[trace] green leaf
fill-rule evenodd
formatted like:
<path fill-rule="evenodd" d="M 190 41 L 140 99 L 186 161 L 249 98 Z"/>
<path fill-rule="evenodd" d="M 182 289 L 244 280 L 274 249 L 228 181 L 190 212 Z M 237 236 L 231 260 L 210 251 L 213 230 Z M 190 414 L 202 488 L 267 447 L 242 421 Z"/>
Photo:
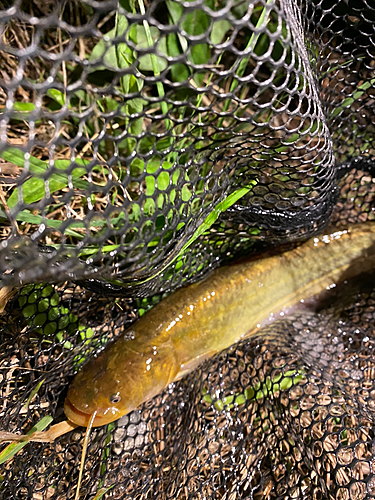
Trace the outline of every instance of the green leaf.
<path fill-rule="evenodd" d="M 98 253 L 100 249 L 101 254 L 103 254 L 111 252 L 117 249 L 121 245 L 117 244 L 112 244 L 114 245 L 103 245 L 105 246 L 99 248 L 99 246 L 89 246 L 85 247 L 85 249 L 79 252 L 79 257 L 84 257 L 91 256 Z"/>
<path fill-rule="evenodd" d="M 28 161 L 26 162 L 23 152 L 17 148 L 9 148 L 1 153 L 1 158 L 14 164 L 23 169 L 28 162 L 30 172 L 34 174 L 41 175 L 45 174 L 49 168 L 48 162 L 36 158 L 30 155 Z M 43 199 L 45 195 L 45 183 L 44 179 L 33 177 L 24 182 L 22 186 L 23 199 L 25 203 L 29 204 Z M 67 174 L 52 173 L 48 179 L 49 190 L 51 194 L 68 186 L 69 181 Z M 80 189 L 86 189 L 88 185 L 87 181 L 77 180 L 88 172 L 83 168 L 74 168 L 69 175 L 71 175 L 74 186 Z M 67 170 L 73 163 L 69 160 L 55 160 L 54 165 L 58 170 Z M 7 201 L 8 207 L 13 208 L 18 202 L 18 188 L 15 188 L 13 192 Z M 77 159 L 73 162 L 79 165 L 86 165 L 89 163 L 87 160 Z"/>
<path fill-rule="evenodd" d="M 142 133 L 143 127 L 143 118 L 141 117 L 135 120 L 134 120 L 130 123 L 129 132 L 132 135 L 137 136 Z"/>
<path fill-rule="evenodd" d="M 146 171 L 151 174 L 156 172 L 160 167 L 160 160 L 155 158 L 151 158 L 151 159 L 147 161 L 147 164 Z"/>
<path fill-rule="evenodd" d="M 169 24 L 178 24 L 179 20 L 180 20 L 184 10 L 183 6 L 179 3 L 171 0 L 166 0 L 167 7 L 170 15 L 172 19 L 172 23 Z"/>
<path fill-rule="evenodd" d="M 25 436 L 25 441 L 20 442 L 16 443 L 12 443 L 5 448 L 0 454 L 0 464 L 2 464 L 10 459 L 23 448 L 24 448 L 29 442 Z M 30 435 L 38 431 L 43 431 L 54 419 L 50 416 L 44 416 L 26 435 Z"/>
<path fill-rule="evenodd" d="M 32 391 L 29 396 L 24 406 L 25 409 L 27 409 L 30 403 L 33 398 L 37 393 L 41 387 L 45 380 L 43 378 Z"/>
<path fill-rule="evenodd" d="M 185 65 L 181 63 L 175 63 L 177 64 L 173 64 L 170 68 L 172 79 L 173 81 L 178 82 L 182 82 L 188 80 L 190 73 L 189 68 Z"/>
<path fill-rule="evenodd" d="M 172 57 L 177 57 L 182 53 L 181 48 L 179 44 L 179 40 L 176 33 L 172 33 L 167 36 L 166 41 L 166 54 Z"/>
<path fill-rule="evenodd" d="M 196 36 L 204 34 L 209 29 L 211 21 L 210 17 L 204 11 L 199 9 L 195 9 L 194 11 L 188 13 L 184 18 L 181 24 L 182 27 L 189 35 Z"/>
<path fill-rule="evenodd" d="M 60 91 L 56 89 L 50 88 L 49 90 L 48 88 L 47 95 L 50 97 L 55 101 L 62 107 L 65 103 L 65 98 L 64 94 Z"/>
<path fill-rule="evenodd" d="M 116 485 L 111 485 L 111 486 L 106 488 L 102 488 L 99 490 L 98 491 L 93 500 L 100 500 L 103 496 L 106 493 Z"/>
<path fill-rule="evenodd" d="M 197 44 L 199 45 L 194 45 L 191 49 L 191 60 L 195 63 L 193 64 L 201 65 L 206 64 L 210 59 L 211 55 L 211 51 L 208 45 L 206 44 Z"/>
<path fill-rule="evenodd" d="M 211 56 L 211 50 L 207 44 L 198 44 L 191 47 L 189 59 L 196 65 L 203 65 L 207 64 L 210 60 Z M 197 72 L 194 76 L 194 80 L 199 88 L 204 85 L 204 80 L 205 74 L 201 72 L 199 73 Z"/>
<path fill-rule="evenodd" d="M 36 107 L 34 103 L 26 102 L 14 102 L 12 108 L 12 112 L 11 119 L 14 120 L 18 120 L 27 121 L 29 118 L 30 113 L 34 111 Z M 0 112 L 4 111 L 4 106 L 0 106 Z M 36 123 L 40 123 L 40 120 L 37 120 Z"/>
<path fill-rule="evenodd" d="M 128 12 L 135 14 L 136 13 L 135 8 L 135 0 L 119 0 L 119 4 L 122 8 Z"/>
<path fill-rule="evenodd" d="M 157 51 L 163 54 L 167 54 L 167 42 L 164 36 L 160 41 L 160 32 L 156 27 L 152 26 L 149 29 L 151 36 L 152 42 L 151 46 L 158 44 L 157 45 Z M 149 48 L 148 39 L 145 27 L 137 24 L 137 36 L 136 49 L 145 49 Z M 154 68 L 151 54 L 147 54 L 145 55 L 141 55 L 138 57 L 139 63 L 139 69 L 142 71 L 154 71 Z M 159 72 L 164 70 L 167 66 L 167 61 L 163 58 L 155 55 L 158 66 Z"/>
<path fill-rule="evenodd" d="M 141 98 L 135 98 L 128 101 L 127 104 L 129 111 L 130 114 L 141 113 L 143 109 L 144 104 L 148 104 L 146 103 L 148 102 Z"/>
<path fill-rule="evenodd" d="M 234 0 L 231 7 L 231 13 L 238 19 L 242 19 L 245 15 L 248 10 L 248 2 L 244 2 L 243 0 Z"/>
<path fill-rule="evenodd" d="M 104 39 L 100 40 L 91 53 L 90 60 L 93 61 L 103 60 L 106 66 L 98 66 L 94 68 L 92 72 L 105 70 L 109 67 L 115 70 L 128 68 L 133 64 L 135 59 L 133 51 L 126 42 L 117 43 L 110 45 L 108 41 L 119 38 L 126 33 L 129 38 L 135 43 L 137 38 L 137 26 L 134 22 L 127 32 L 128 22 L 125 16 L 118 13 L 116 15 L 116 27 L 106 34 Z M 135 99 L 127 100 L 121 108 L 121 111 L 126 120 L 126 125 L 131 135 L 137 136 L 143 131 L 143 118 L 141 117 L 132 121 L 129 123 L 129 115 L 142 112 L 145 102 L 142 98 L 136 98 Z M 143 85 L 143 80 L 131 74 L 121 76 L 120 81 L 121 89 L 125 97 L 129 94 L 141 92 Z M 125 143 L 131 150 L 133 145 L 129 144 L 129 139 L 125 139 Z M 116 110 L 119 106 L 114 103 Z"/>
<path fill-rule="evenodd" d="M 151 176 L 146 176 L 145 180 L 146 182 L 146 196 L 151 196 L 153 195 L 155 191 L 156 183 L 155 178 Z"/>
<path fill-rule="evenodd" d="M 178 25 L 184 10 L 182 5 L 178 3 L 171 0 L 166 0 L 167 7 L 169 12 L 169 21 L 171 25 Z M 182 51 L 179 50 L 177 54 L 170 54 L 168 51 L 168 54 L 172 56 L 176 56 L 180 53 L 185 53 L 188 49 L 188 43 L 185 37 L 178 33 L 178 39 L 180 43 Z"/>
<path fill-rule="evenodd" d="M 181 193 L 182 199 L 184 202 L 189 201 L 190 198 L 192 197 L 192 193 L 190 188 L 187 185 L 183 185 Z"/>
<path fill-rule="evenodd" d="M 14 102 L 13 105 L 13 110 L 23 113 L 29 113 L 35 110 L 35 108 L 36 108 L 34 103 Z"/>
<path fill-rule="evenodd" d="M 31 214 L 28 210 L 24 210 L 17 213 L 16 216 L 16 220 L 20 222 L 25 222 L 30 224 L 41 225 L 42 223 L 49 227 L 56 229 L 59 229 L 64 222 L 57 220 L 52 220 L 41 217 L 43 216 Z M 71 227 L 78 227 L 85 228 L 84 223 L 79 221 L 73 222 L 68 227 L 63 230 L 65 234 L 81 240 L 84 238 L 84 234 L 82 234 L 71 229 Z M 8 217 L 4 212 L 0 210 L 0 217 L 4 219 L 8 219 Z"/>
<path fill-rule="evenodd" d="M 131 93 L 136 93 L 141 91 L 144 83 L 142 79 L 138 78 L 131 74 L 126 74 L 122 79 L 123 85 L 123 89 L 126 94 Z M 126 101 L 126 104 L 132 103 L 131 102 L 136 99 L 132 99 L 128 101 Z M 140 98 L 137 99 L 142 100 L 143 104 L 147 102 Z"/>
<path fill-rule="evenodd" d="M 214 22 L 211 33 L 211 40 L 213 44 L 220 44 L 224 40 L 226 33 L 230 30 L 232 26 L 230 22 L 224 19 Z"/>
<path fill-rule="evenodd" d="M 158 189 L 163 191 L 167 189 L 169 185 L 170 178 L 168 173 L 166 172 L 161 172 L 158 177 L 157 179 L 157 183 Z"/>
<path fill-rule="evenodd" d="M 126 31 L 128 27 L 128 19 L 123 15 L 117 14 L 116 23 L 116 27 L 104 35 L 106 39 L 102 38 L 93 49 L 88 60 L 94 62 L 103 59 L 105 66 L 92 66 L 90 72 L 106 69 L 111 66 L 114 69 L 121 69 L 129 67 L 133 60 L 133 50 L 125 43 L 110 44 L 110 41 L 123 35 Z M 117 57 L 119 53 L 122 57 Z"/>
<path fill-rule="evenodd" d="M 141 113 L 141 112 L 146 101 L 140 98 L 135 98 L 130 100 L 126 102 L 127 111 L 126 115 L 129 115 Z M 143 129 L 143 116 L 131 121 L 128 129 L 130 134 L 135 136 L 139 136 Z"/>

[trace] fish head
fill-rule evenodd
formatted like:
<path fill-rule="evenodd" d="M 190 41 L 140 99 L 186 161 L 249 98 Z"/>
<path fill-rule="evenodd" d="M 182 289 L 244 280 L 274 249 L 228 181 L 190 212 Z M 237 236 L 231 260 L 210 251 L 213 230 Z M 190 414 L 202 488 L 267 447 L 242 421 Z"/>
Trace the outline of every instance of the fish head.
<path fill-rule="evenodd" d="M 87 426 L 91 416 L 97 412 L 92 426 L 96 427 L 108 424 L 131 412 L 144 402 L 159 394 L 169 383 L 174 381 L 180 368 L 175 357 L 170 345 L 164 344 L 160 347 L 139 345 L 135 342 L 120 338 L 82 368 L 69 387 L 67 396 L 64 405 L 64 410 L 67 418 L 76 425 Z"/>

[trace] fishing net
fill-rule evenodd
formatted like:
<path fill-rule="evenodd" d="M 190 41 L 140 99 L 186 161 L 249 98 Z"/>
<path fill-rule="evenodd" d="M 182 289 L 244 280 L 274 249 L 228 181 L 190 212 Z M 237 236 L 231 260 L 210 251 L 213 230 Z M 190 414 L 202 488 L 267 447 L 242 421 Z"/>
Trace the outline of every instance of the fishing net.
<path fill-rule="evenodd" d="M 212 268 L 277 245 L 301 241 L 323 230 L 329 224 L 341 227 L 374 219 L 375 131 L 375 7 L 369 0 L 335 2 L 331 0 L 178 0 L 62 0 L 0 1 L 0 19 L 0 273 L 0 351 L 1 431 L 24 433 L 64 419 L 63 402 L 71 379 L 83 364 L 167 294 L 206 275 Z M 339 287 L 311 308 L 297 310 L 210 360 L 129 415 L 92 433 L 79 498 L 154 499 L 363 499 L 375 496 L 374 442 L 375 316 L 374 276 L 366 274 Z M 79 428 L 51 444 L 25 443 L 0 455 L 0 499 L 74 499 L 84 432 Z"/>

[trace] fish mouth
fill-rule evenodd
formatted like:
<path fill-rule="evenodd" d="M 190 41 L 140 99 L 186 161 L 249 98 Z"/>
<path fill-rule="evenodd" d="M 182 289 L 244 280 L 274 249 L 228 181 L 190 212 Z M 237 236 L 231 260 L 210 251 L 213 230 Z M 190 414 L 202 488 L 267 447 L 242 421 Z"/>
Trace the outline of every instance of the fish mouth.
<path fill-rule="evenodd" d="M 64 411 L 66 416 L 68 420 L 79 426 L 87 427 L 91 417 L 92 417 L 92 413 L 86 413 L 79 410 L 72 404 L 68 398 L 66 398 L 64 404 Z M 106 424 L 110 423 L 114 420 L 113 415 L 108 415 L 108 417 L 99 415 L 97 415 L 94 420 L 92 427 L 99 427 Z"/>

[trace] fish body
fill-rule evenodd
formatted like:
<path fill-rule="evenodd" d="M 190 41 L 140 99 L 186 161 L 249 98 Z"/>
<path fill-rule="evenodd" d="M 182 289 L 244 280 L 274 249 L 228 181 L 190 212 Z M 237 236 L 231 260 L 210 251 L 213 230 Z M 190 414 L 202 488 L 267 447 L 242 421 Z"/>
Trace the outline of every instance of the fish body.
<path fill-rule="evenodd" d="M 309 240 L 297 247 L 282 253 L 270 254 L 216 269 L 200 282 L 180 289 L 166 298 L 136 322 L 125 334 L 109 345 L 98 357 L 87 364 L 76 376 L 69 389 L 64 408 L 67 418 L 75 424 L 86 426 L 91 415 L 97 410 L 94 427 L 110 423 L 133 410 L 162 391 L 168 384 L 181 378 L 208 357 L 226 348 L 258 330 L 270 316 L 313 296 L 336 284 L 375 267 L 375 223 L 360 224 L 341 231 L 334 229 Z"/>

